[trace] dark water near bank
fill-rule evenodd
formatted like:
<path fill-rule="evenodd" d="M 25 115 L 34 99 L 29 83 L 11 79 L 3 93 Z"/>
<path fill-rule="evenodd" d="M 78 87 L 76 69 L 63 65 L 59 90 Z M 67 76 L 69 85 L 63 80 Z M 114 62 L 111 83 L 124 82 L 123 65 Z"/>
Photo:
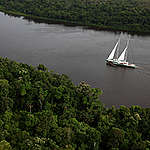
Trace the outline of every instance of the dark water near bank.
<path fill-rule="evenodd" d="M 86 80 L 92 87 L 97 87 L 103 90 L 103 94 L 101 97 L 101 101 L 107 106 L 116 105 L 114 106 L 124 105 L 128 106 L 133 105 L 139 105 L 145 107 L 150 107 L 150 36 L 131 36 L 131 40 L 129 48 L 129 52 L 130 60 L 133 59 L 135 64 L 136 64 L 141 68 L 137 69 L 132 69 L 116 68 L 110 67 L 105 65 L 105 60 L 116 42 L 119 35 L 113 32 L 86 30 L 79 27 L 66 27 L 62 25 L 57 25 L 37 24 L 33 22 L 29 22 L 20 18 L 6 16 L 2 13 L 0 13 L 0 56 L 6 56 L 11 59 L 29 64 L 37 65 L 38 63 L 45 64 L 50 70 L 54 70 L 56 72 L 67 74 L 71 78 L 76 85 L 82 80 Z M 125 45 L 128 35 L 123 33 L 121 43 L 121 48 L 123 48 Z"/>

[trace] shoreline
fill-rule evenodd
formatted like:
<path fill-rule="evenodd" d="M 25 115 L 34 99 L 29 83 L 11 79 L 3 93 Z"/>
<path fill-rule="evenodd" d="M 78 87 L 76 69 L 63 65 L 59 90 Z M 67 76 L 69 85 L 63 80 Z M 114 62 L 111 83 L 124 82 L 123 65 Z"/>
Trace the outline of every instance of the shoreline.
<path fill-rule="evenodd" d="M 4 9 L 0 4 L 0 12 L 5 13 L 3 14 L 11 15 L 17 17 L 22 17 L 20 16 L 25 17 L 22 19 L 26 19 L 30 21 L 30 20 L 35 22 L 36 23 L 54 24 L 58 24 L 68 26 L 76 27 L 78 26 L 83 28 L 84 29 L 94 30 L 99 31 L 104 31 L 120 33 L 121 32 L 125 32 L 132 35 L 137 35 L 148 36 L 150 35 L 150 31 L 148 32 L 143 32 L 127 30 L 119 29 L 115 29 L 114 27 L 108 26 L 101 26 L 94 24 L 85 24 L 81 22 L 72 22 L 60 19 L 53 19 L 37 16 L 30 15 L 19 12 L 8 10 Z"/>

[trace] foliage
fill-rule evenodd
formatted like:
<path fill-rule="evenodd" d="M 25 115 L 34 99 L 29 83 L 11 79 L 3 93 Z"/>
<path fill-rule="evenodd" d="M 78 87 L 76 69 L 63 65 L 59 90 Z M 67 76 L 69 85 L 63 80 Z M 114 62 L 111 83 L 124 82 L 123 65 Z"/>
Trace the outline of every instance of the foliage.
<path fill-rule="evenodd" d="M 41 19 L 48 20 L 52 20 L 66 22 L 73 24 L 76 24 L 83 25 L 100 29 L 119 30 L 137 32 L 146 32 L 150 33 L 150 1 L 148 0 L 93 0 L 1 0 L 0 3 L 1 9 L 3 9 L 7 11 L 16 12 L 16 14 L 24 14 L 30 16 L 36 16 L 35 18 L 39 17 Z M 39 68 L 41 67 L 43 66 L 39 66 Z"/>
<path fill-rule="evenodd" d="M 79 85 L 74 85 L 66 75 L 60 75 L 56 73 L 50 72 L 48 70 L 45 66 L 40 64 L 37 68 L 35 67 L 13 61 L 6 58 L 0 58 L 0 148 L 5 150 L 9 149 L 36 150 L 104 150 L 146 150 L 150 149 L 150 108 L 142 108 L 139 106 L 133 106 L 129 108 L 122 106 L 117 109 L 113 106 L 110 108 L 105 108 L 98 98 L 102 92 L 96 88 L 92 88 L 84 81 L 80 82 Z"/>
<path fill-rule="evenodd" d="M 12 149 L 10 145 L 7 141 L 4 140 L 0 142 L 0 150 L 11 150 Z"/>

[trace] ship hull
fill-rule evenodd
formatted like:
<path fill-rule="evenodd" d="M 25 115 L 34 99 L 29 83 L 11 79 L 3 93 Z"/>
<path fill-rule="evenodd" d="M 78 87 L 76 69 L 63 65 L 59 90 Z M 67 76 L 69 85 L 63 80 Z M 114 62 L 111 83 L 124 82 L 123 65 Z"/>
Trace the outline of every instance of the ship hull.
<path fill-rule="evenodd" d="M 133 64 L 129 64 L 128 62 L 121 63 L 123 62 L 111 61 L 113 60 L 110 61 L 106 60 L 106 64 L 110 66 L 117 67 L 130 68 L 136 69 L 135 68 L 137 67 Z"/>

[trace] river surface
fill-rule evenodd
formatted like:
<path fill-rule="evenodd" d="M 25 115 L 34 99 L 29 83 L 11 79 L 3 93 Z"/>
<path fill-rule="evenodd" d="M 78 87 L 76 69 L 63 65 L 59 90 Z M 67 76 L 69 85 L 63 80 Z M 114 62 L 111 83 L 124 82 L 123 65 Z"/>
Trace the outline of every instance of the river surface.
<path fill-rule="evenodd" d="M 0 12 L 0 56 L 9 58 L 16 61 L 34 65 L 43 64 L 49 69 L 59 73 L 68 75 L 76 85 L 82 80 L 86 81 L 93 87 L 99 88 L 103 91 L 103 95 L 100 98 L 105 105 L 109 107 L 113 105 L 117 106 L 123 105 L 128 106 L 135 105 L 139 105 L 143 107 L 150 107 L 150 36 L 131 36 L 131 40 L 129 46 L 129 59 L 141 68 L 136 69 L 114 68 L 115 67 L 106 66 L 105 61 L 117 41 L 119 35 L 113 32 L 101 31 L 87 30 L 80 27 L 68 27 L 61 25 L 52 24 L 36 23 L 32 21 L 24 20 L 22 17 L 18 18 L 6 15 Z M 124 48 L 128 37 L 127 33 L 122 34 L 120 50 Z"/>

